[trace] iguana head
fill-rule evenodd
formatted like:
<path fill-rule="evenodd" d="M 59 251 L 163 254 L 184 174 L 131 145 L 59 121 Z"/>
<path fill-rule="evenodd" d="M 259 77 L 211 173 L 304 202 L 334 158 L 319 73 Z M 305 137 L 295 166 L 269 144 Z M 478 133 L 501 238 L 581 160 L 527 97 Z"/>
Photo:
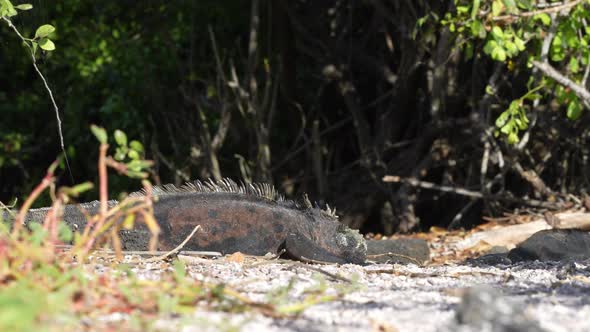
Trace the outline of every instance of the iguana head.
<path fill-rule="evenodd" d="M 305 216 L 305 220 L 299 228 L 297 234 L 293 234 L 287 238 L 285 248 L 288 254 L 294 258 L 303 260 L 318 261 L 338 263 L 346 263 L 363 264 L 366 259 L 367 248 L 365 240 L 358 230 L 354 230 L 339 222 L 333 211 L 314 208 L 306 208 L 301 210 Z"/>

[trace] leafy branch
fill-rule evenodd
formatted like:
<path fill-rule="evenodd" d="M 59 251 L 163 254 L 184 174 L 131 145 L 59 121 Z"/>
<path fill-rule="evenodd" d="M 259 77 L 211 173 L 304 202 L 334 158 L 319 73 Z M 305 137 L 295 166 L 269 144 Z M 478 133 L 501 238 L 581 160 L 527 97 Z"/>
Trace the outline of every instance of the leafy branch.
<path fill-rule="evenodd" d="M 536 104 L 541 100 L 549 100 L 555 97 L 560 105 L 567 105 L 565 114 L 568 118 L 574 120 L 581 116 L 584 106 L 589 107 L 590 96 L 584 87 L 587 81 L 590 70 L 590 27 L 586 24 L 590 18 L 590 12 L 586 8 L 589 2 L 582 0 L 548 4 L 543 1 L 531 0 L 455 0 L 455 12 L 448 12 L 440 22 L 459 38 L 458 47 L 463 51 L 467 60 L 481 57 L 482 53 L 492 60 L 505 64 L 507 71 L 522 71 L 529 72 L 528 85 L 538 85 L 544 87 L 543 92 L 538 88 L 511 102 L 509 107 L 498 116 L 496 126 L 500 129 L 495 133 L 502 134 L 512 145 L 520 140 L 518 133 L 528 129 L 527 109 L 524 100 L 533 100 Z M 539 71 L 555 82 L 535 75 Z"/>
<path fill-rule="evenodd" d="M 540 90 L 545 86 L 541 85 L 529 91 L 518 99 L 512 101 L 509 106 L 496 120 L 496 127 L 500 128 L 495 133 L 496 137 L 499 133 L 506 134 L 509 144 L 516 144 L 519 140 L 518 135 L 518 131 L 527 129 L 529 122 L 529 120 L 526 114 L 526 106 L 524 102 L 527 100 L 533 101 L 542 97 L 536 92 Z"/>
<path fill-rule="evenodd" d="M 34 38 L 28 38 L 24 37 L 12 22 L 10 18 L 16 16 L 19 12 L 16 10 L 27 11 L 34 7 L 30 4 L 22 4 L 14 6 L 9 0 L 0 0 L 0 16 L 21 40 L 28 49 L 30 53 L 33 67 L 43 82 L 45 88 L 48 93 L 54 109 L 57 122 L 61 148 L 65 158 L 64 159 L 69 170 L 69 164 L 65 149 L 62 127 L 62 122 L 59 114 L 59 110 L 52 91 L 46 79 L 37 65 L 36 56 L 38 48 L 47 51 L 51 51 L 55 50 L 55 43 L 48 37 L 55 31 L 55 27 L 49 24 L 42 25 L 37 29 Z"/>

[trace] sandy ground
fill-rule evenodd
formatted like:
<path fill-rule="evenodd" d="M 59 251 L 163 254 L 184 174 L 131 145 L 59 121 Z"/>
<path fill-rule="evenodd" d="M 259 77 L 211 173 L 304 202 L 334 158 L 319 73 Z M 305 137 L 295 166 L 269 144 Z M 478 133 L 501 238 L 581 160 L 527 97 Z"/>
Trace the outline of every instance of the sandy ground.
<path fill-rule="evenodd" d="M 254 312 L 235 314 L 197 310 L 193 316 L 186 320 L 162 319 L 155 324 L 154 329 L 188 331 L 221 331 L 232 330 L 255 331 L 488 331 L 590 331 L 590 262 L 574 263 L 548 263 L 532 262 L 500 267 L 477 267 L 459 264 L 420 267 L 415 265 L 395 265 L 383 264 L 367 266 L 349 265 L 309 265 L 288 261 L 262 261 L 237 263 L 224 260 L 191 261 L 187 265 L 190 276 L 195 279 L 224 283 L 242 292 L 254 301 L 278 300 L 280 289 L 284 289 L 291 283 L 292 287 L 283 300 L 283 304 L 299 302 L 312 290 L 323 289 L 324 294 L 344 294 L 340 299 L 311 306 L 295 319 L 273 318 Z M 157 278 L 158 270 L 148 265 L 134 269 L 142 278 Z M 458 313 L 472 324 L 458 325 L 456 317 Z"/>

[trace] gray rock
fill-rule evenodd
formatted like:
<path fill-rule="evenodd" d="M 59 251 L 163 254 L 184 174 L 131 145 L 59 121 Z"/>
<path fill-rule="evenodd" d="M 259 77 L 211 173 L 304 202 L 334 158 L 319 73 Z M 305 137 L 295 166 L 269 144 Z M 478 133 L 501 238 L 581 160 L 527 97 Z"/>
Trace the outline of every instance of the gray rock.
<path fill-rule="evenodd" d="M 508 258 L 513 262 L 536 260 L 545 261 L 585 260 L 590 258 L 590 234 L 585 231 L 573 229 L 550 229 L 540 231 L 534 234 L 522 243 L 508 253 Z"/>
<path fill-rule="evenodd" d="M 486 254 L 507 254 L 509 251 L 509 249 L 504 246 L 493 246 L 488 250 Z"/>
<path fill-rule="evenodd" d="M 503 296 L 498 290 L 487 286 L 476 286 L 478 287 L 469 288 L 462 297 L 461 301 L 457 308 L 455 317 L 458 324 L 462 325 L 466 325 L 475 330 L 481 330 L 499 332 L 531 332 L 543 331 L 539 324 L 531 319 L 526 313 L 526 305 Z"/>

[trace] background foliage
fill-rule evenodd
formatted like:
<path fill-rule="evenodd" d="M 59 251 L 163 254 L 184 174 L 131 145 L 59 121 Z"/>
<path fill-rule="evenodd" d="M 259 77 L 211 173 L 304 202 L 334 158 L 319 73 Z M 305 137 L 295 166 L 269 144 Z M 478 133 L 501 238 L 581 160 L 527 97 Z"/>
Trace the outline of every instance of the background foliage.
<path fill-rule="evenodd" d="M 11 19 L 24 36 L 33 36 L 38 26 L 51 23 L 57 30 L 50 36 L 57 46 L 55 52 L 38 54 L 39 63 L 56 96 L 63 121 L 66 148 L 75 182 L 96 180 L 95 143 L 89 124 L 125 131 L 131 137 L 140 137 L 148 158 L 155 160 L 155 182 L 183 182 L 190 179 L 225 176 L 273 183 L 291 196 L 306 191 L 312 198 L 337 206 L 344 222 L 367 231 L 406 231 L 433 226 L 469 226 L 480 221 L 482 215 L 493 215 L 529 205 L 531 199 L 553 202 L 568 199 L 568 194 L 586 194 L 588 186 L 588 123 L 586 91 L 590 66 L 588 44 L 590 40 L 588 1 L 483 0 L 475 1 L 271 1 L 155 1 L 131 2 L 66 0 L 57 2 L 34 0 L 33 8 Z M 45 90 L 33 69 L 26 49 L 6 25 L 0 25 L 0 200 L 5 201 L 28 193 L 60 151 L 57 123 Z M 481 192 L 485 199 L 476 199 L 380 181 L 388 173 Z M 131 181 L 113 179 L 112 190 L 136 190 Z M 72 181 L 65 170 L 60 180 L 65 185 Z M 546 63 L 562 77 L 550 76 Z"/>

